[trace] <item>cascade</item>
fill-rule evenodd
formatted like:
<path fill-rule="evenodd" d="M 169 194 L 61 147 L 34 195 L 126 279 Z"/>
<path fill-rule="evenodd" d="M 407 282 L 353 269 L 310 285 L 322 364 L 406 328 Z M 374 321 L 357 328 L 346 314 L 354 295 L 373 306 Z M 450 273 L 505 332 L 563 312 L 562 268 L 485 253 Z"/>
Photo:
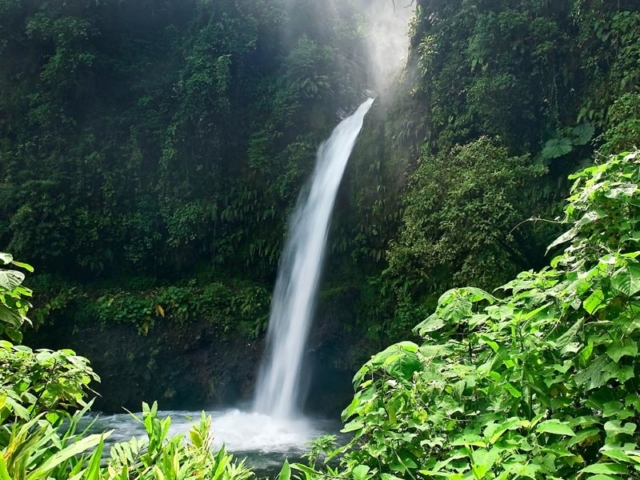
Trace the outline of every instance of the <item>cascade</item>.
<path fill-rule="evenodd" d="M 345 168 L 363 124 L 364 119 L 374 100 L 370 98 L 360 106 L 354 114 L 341 122 L 335 129 L 329 139 L 320 146 L 313 175 L 299 197 L 289 227 L 272 301 L 267 337 L 267 353 L 260 370 L 254 406 L 255 411 L 272 417 L 287 419 L 295 418 L 300 411 L 302 402 L 301 378 L 304 355 L 313 315 L 313 311 L 325 250 L 332 211 Z"/>
<path fill-rule="evenodd" d="M 301 194 L 290 222 L 273 298 L 267 341 L 267 354 L 261 367 L 253 411 L 233 410 L 211 412 L 217 447 L 224 445 L 232 452 L 250 458 L 250 462 L 263 468 L 281 467 L 283 454 L 299 456 L 306 452 L 308 441 L 338 430 L 339 426 L 329 421 L 306 418 L 300 414 L 303 398 L 300 386 L 304 353 L 312 320 L 313 308 L 320 276 L 332 210 L 345 168 L 363 124 L 364 118 L 374 102 L 370 99 L 360 106 L 354 114 L 340 123 L 327 141 L 320 146 L 313 175 Z M 131 415 L 113 415 L 99 419 L 100 432 L 117 426 L 123 435 L 119 442 L 144 433 L 144 426 L 132 420 Z M 172 434 L 181 433 L 186 435 L 191 427 L 191 419 L 173 412 Z M 194 418 L 200 414 L 195 412 L 190 414 Z"/>

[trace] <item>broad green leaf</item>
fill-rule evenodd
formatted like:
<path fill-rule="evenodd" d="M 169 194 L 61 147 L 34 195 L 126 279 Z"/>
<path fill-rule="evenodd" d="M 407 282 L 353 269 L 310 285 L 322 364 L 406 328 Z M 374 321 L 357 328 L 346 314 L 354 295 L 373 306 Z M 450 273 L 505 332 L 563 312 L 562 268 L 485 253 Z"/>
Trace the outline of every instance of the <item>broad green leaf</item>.
<path fill-rule="evenodd" d="M 290 480 L 291 476 L 291 469 L 289 464 L 287 460 L 286 459 L 281 470 L 278 476 L 278 480 Z"/>
<path fill-rule="evenodd" d="M 622 403 L 623 402 L 615 401 L 604 403 L 602 415 L 605 417 L 609 417 L 617 415 L 621 411 L 622 411 L 624 407 Z"/>
<path fill-rule="evenodd" d="M 621 461 L 626 463 L 630 463 L 630 458 L 625 452 L 622 448 L 617 448 L 611 445 L 605 445 L 600 451 L 602 455 L 611 459 Z"/>
<path fill-rule="evenodd" d="M 0 270 L 0 287 L 4 288 L 10 291 L 21 285 L 25 278 L 25 276 L 22 272 L 11 270 Z"/>
<path fill-rule="evenodd" d="M 590 211 L 585 214 L 580 220 L 575 223 L 575 228 L 580 229 L 585 226 L 590 224 L 599 219 L 603 218 L 603 213 L 596 211 Z"/>
<path fill-rule="evenodd" d="M 583 473 L 609 474 L 628 474 L 628 468 L 623 465 L 612 463 L 597 463 L 584 468 L 580 471 Z"/>
<path fill-rule="evenodd" d="M 620 197 L 632 197 L 638 189 L 638 184 L 619 184 L 614 186 L 606 193 L 606 197 L 609 198 L 616 199 Z"/>
<path fill-rule="evenodd" d="M 464 291 L 459 290 L 451 302 L 444 307 L 439 309 L 438 311 L 441 317 L 446 321 L 456 323 L 471 316 L 472 314 L 473 303 L 464 293 Z"/>
<path fill-rule="evenodd" d="M 516 417 L 509 419 L 502 423 L 498 424 L 490 424 L 485 428 L 484 433 L 485 438 L 488 438 L 492 444 L 498 441 L 505 432 L 511 430 L 516 430 L 524 425 L 524 421 Z"/>
<path fill-rule="evenodd" d="M 600 288 L 594 292 L 583 302 L 583 306 L 586 311 L 591 315 L 600 310 L 606 306 L 604 293 Z"/>
<path fill-rule="evenodd" d="M 419 350 L 419 346 L 413 342 L 407 341 L 402 341 L 404 342 L 400 342 L 393 345 L 396 349 L 400 349 L 405 351 L 408 352 L 414 353 L 418 351 Z"/>
<path fill-rule="evenodd" d="M 608 347 L 607 351 L 607 355 L 611 358 L 618 364 L 622 357 L 627 356 L 636 357 L 638 354 L 638 343 L 629 338 L 623 340 L 617 339 Z"/>
<path fill-rule="evenodd" d="M 616 290 L 628 297 L 631 297 L 640 291 L 640 264 L 630 264 L 625 267 L 617 271 L 613 276 L 611 280 L 612 287 Z"/>
<path fill-rule="evenodd" d="M 472 459 L 472 469 L 474 473 L 474 477 L 477 479 L 482 479 L 493 466 L 500 456 L 499 452 L 495 447 L 490 450 L 480 449 L 473 451 L 471 455 Z"/>
<path fill-rule="evenodd" d="M 558 420 L 549 420 L 541 423 L 535 428 L 538 433 L 549 433 L 558 435 L 571 436 L 575 436 L 574 431 L 565 423 L 561 422 Z"/>
<path fill-rule="evenodd" d="M 554 139 L 547 142 L 542 152 L 542 155 L 544 158 L 549 160 L 558 158 L 568 154 L 573 150 L 573 144 L 570 138 L 562 137 L 564 138 Z"/>
<path fill-rule="evenodd" d="M 588 391 L 605 385 L 607 382 L 604 371 L 607 367 L 609 363 L 612 363 L 604 354 L 595 360 L 590 362 L 586 368 L 580 371 L 575 375 L 574 379 L 577 384 L 583 386 Z M 589 345 L 593 348 L 592 344 Z M 589 359 L 588 357 L 585 361 Z"/>
<path fill-rule="evenodd" d="M 466 434 L 461 437 L 452 440 L 450 445 L 457 446 L 475 446 L 483 448 L 487 448 L 487 441 L 482 437 L 478 435 L 474 434 Z M 495 424 L 490 424 L 485 430 L 485 436 L 489 437 L 491 433 L 495 431 L 499 426 Z"/>
<path fill-rule="evenodd" d="M 633 394 L 626 397 L 625 402 L 625 406 L 630 407 L 628 406 L 632 406 L 636 411 L 636 412 L 640 413 L 640 396 L 636 395 L 637 394 Z"/>
<path fill-rule="evenodd" d="M 473 330 L 474 329 L 478 327 L 486 324 L 487 320 L 489 320 L 489 315 L 485 314 L 474 314 L 469 320 L 469 328 Z"/>
<path fill-rule="evenodd" d="M 636 429 L 636 425 L 633 423 L 625 423 L 623 426 L 621 421 L 608 421 L 604 426 L 606 432 L 611 435 L 618 435 L 622 434 L 627 435 L 633 435 Z"/>
<path fill-rule="evenodd" d="M 578 229 L 573 228 L 563 234 L 559 237 L 553 242 L 551 243 L 547 249 L 547 253 L 555 247 L 572 240 L 579 234 Z"/>
<path fill-rule="evenodd" d="M 471 296 L 471 301 L 475 303 L 484 300 L 492 304 L 496 302 L 496 298 L 492 295 L 485 291 L 481 289 L 473 287 L 466 287 L 462 290 Z"/>
<path fill-rule="evenodd" d="M 368 477 L 368 473 L 370 469 L 368 466 L 362 465 L 358 465 L 360 466 L 355 467 L 352 472 L 353 476 L 353 480 L 366 480 Z"/>
<path fill-rule="evenodd" d="M 602 379 L 605 383 L 612 379 L 616 380 L 619 382 L 624 383 L 629 380 L 636 376 L 632 365 L 628 365 L 622 366 L 614 362 L 609 362 L 602 370 Z"/>
<path fill-rule="evenodd" d="M 579 331 L 583 328 L 584 321 L 585 320 L 581 319 L 572 325 L 570 329 L 557 339 L 556 343 L 558 347 L 563 348 L 570 344 L 575 338 Z"/>
<path fill-rule="evenodd" d="M 516 389 L 513 385 L 508 382 L 506 383 L 505 383 L 504 387 L 509 393 L 512 397 L 517 398 L 521 398 L 522 396 L 522 392 Z"/>
<path fill-rule="evenodd" d="M 571 132 L 573 139 L 573 144 L 577 146 L 582 146 L 587 144 L 592 139 L 595 132 L 595 128 L 592 124 L 588 123 L 583 123 L 574 128 Z"/>
<path fill-rule="evenodd" d="M 353 421 L 345 425 L 345 427 L 340 431 L 343 433 L 348 433 L 356 431 L 361 429 L 364 427 L 364 423 L 360 421 Z"/>
<path fill-rule="evenodd" d="M 415 327 L 415 331 L 416 331 L 422 336 L 432 332 L 437 331 L 441 329 L 445 326 L 445 322 L 435 314 L 434 314 L 426 320 Z"/>
<path fill-rule="evenodd" d="M 385 362 L 385 367 L 390 376 L 398 379 L 410 380 L 415 372 L 422 370 L 422 364 L 419 358 L 415 353 L 409 352 L 401 352 L 397 356 L 388 358 Z"/>

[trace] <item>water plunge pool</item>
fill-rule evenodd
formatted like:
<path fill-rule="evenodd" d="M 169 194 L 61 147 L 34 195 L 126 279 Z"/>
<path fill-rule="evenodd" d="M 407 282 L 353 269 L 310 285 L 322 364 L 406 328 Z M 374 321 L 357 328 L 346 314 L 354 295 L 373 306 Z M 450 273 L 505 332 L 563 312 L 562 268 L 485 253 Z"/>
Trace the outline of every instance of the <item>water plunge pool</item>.
<path fill-rule="evenodd" d="M 278 473 L 285 459 L 294 462 L 302 460 L 302 456 L 309 450 L 309 443 L 320 436 L 338 433 L 341 427 L 339 421 L 317 418 L 302 417 L 295 419 L 277 419 L 263 414 L 236 409 L 205 412 L 212 417 L 212 426 L 214 437 L 214 446 L 217 450 L 224 444 L 228 451 L 238 459 L 246 459 L 246 463 L 253 468 L 259 478 Z M 105 431 L 114 430 L 113 434 L 105 441 L 105 451 L 107 455 L 112 444 L 119 442 L 127 442 L 133 437 L 146 438 L 145 426 L 128 414 L 105 415 L 101 414 L 86 420 L 95 422 L 91 429 L 91 433 L 100 433 Z M 157 415 L 162 419 L 170 416 L 172 420 L 169 436 L 183 433 L 188 440 L 188 433 L 193 423 L 198 423 L 201 412 L 163 411 Z"/>

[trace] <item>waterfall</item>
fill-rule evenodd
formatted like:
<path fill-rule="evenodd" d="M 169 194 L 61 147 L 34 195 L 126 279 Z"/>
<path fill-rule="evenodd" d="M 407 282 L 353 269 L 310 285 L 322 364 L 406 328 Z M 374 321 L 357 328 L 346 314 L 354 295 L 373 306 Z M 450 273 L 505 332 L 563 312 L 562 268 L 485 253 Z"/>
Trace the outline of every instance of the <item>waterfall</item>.
<path fill-rule="evenodd" d="M 330 137 L 318 150 L 315 169 L 309 183 L 299 196 L 295 211 L 290 222 L 273 297 L 267 337 L 267 354 L 260 371 L 255 401 L 255 411 L 280 418 L 293 418 L 298 414 L 302 403 L 300 384 L 304 353 L 311 324 L 313 311 L 325 250 L 331 214 L 337 193 L 346 165 L 362 127 L 364 118 L 373 103 L 373 99 L 369 99 L 351 116 L 342 121 L 335 129 Z"/>

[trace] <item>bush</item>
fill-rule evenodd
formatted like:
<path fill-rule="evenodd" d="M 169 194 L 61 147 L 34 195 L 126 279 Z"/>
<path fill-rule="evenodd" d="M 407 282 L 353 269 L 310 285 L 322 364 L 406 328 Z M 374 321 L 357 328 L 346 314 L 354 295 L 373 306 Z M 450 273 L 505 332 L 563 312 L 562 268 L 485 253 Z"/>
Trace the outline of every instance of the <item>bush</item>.
<path fill-rule="evenodd" d="M 476 288 L 453 289 L 441 296 L 435 313 L 415 328 L 424 339 L 422 346 L 404 341 L 374 356 L 353 379 L 358 392 L 342 416 L 347 423 L 343 431 L 354 433 L 353 441 L 330 456 L 342 454 L 339 472 L 320 472 L 298 465 L 309 477 L 396 479 L 400 478 L 503 479 L 509 478 L 613 480 L 640 476 L 640 399 L 639 393 L 640 294 L 640 152 L 613 156 L 608 162 L 576 173 L 573 194 L 566 208 L 566 222 L 571 228 L 551 245 L 553 249 L 568 242 L 565 251 L 540 272 L 526 271 L 500 289 L 505 293 L 502 299 Z"/>
<path fill-rule="evenodd" d="M 143 403 L 143 414 L 139 421 L 145 425 L 147 440 L 133 438 L 130 442 L 114 444 L 106 464 L 102 465 L 104 441 L 112 432 L 89 436 L 86 431 L 78 431 L 79 422 L 89 410 L 91 403 L 85 403 L 89 382 L 98 379 L 86 359 L 75 355 L 72 351 L 33 350 L 24 346 L 16 346 L 6 341 L 0 341 L 0 480 L 65 480 L 69 479 L 104 480 L 127 479 L 131 480 L 194 479 L 246 480 L 253 477 L 253 473 L 241 463 L 236 463 L 224 449 L 214 452 L 212 446 L 211 419 L 203 414 L 198 424 L 193 426 L 189 434 L 189 443 L 180 435 L 168 438 L 171 418 L 160 420 L 156 403 L 151 407 Z M 25 275 L 13 270 L 0 269 L 0 322 L 0 334 L 5 333 L 15 337 L 23 323 L 28 321 L 27 315 L 30 304 L 23 299 L 32 293 L 21 285 Z M 0 260 L 31 270 L 30 266 L 13 261 L 11 255 L 0 253 Z"/>

